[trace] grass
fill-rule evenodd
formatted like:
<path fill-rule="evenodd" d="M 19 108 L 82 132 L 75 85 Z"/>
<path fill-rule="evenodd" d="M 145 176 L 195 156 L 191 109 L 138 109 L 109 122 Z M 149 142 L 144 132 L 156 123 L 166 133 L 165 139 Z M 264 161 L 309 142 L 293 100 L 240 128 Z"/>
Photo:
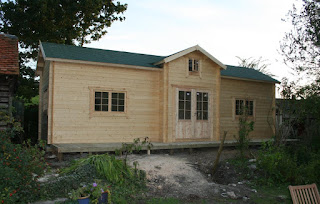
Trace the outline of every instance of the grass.
<path fill-rule="evenodd" d="M 283 185 L 275 186 L 256 186 L 258 193 L 250 199 L 253 201 L 256 203 L 263 204 L 282 203 L 292 203 L 291 200 L 290 191 L 289 193 L 288 185 L 282 184 Z M 280 195 L 285 196 L 285 199 L 283 200 L 279 199 L 279 197 Z"/>

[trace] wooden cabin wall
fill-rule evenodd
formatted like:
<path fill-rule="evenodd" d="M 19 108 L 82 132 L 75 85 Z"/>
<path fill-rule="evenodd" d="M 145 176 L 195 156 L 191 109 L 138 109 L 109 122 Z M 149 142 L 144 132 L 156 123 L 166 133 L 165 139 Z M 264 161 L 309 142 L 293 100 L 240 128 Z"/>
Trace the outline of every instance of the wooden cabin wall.
<path fill-rule="evenodd" d="M 275 109 L 275 88 L 274 84 L 270 83 L 257 82 L 223 78 L 221 80 L 221 100 L 220 104 L 221 110 L 220 109 L 221 138 L 224 131 L 228 132 L 226 140 L 234 140 L 234 135 L 237 136 L 238 132 L 239 122 L 238 117 L 235 116 L 235 99 L 249 99 L 254 101 L 254 115 L 253 119 L 254 123 L 254 130 L 248 135 L 252 139 L 262 139 L 271 138 L 274 133 Z"/>
<path fill-rule="evenodd" d="M 136 138 L 149 137 L 151 141 L 156 142 L 162 141 L 162 137 L 160 137 L 160 104 L 159 100 L 161 91 L 159 87 L 162 70 L 154 71 L 125 68 L 110 67 L 77 63 L 70 63 L 54 62 L 53 68 L 54 68 L 53 90 L 54 97 L 51 105 L 49 99 L 49 109 L 53 107 L 51 122 L 49 113 L 49 121 L 52 127 L 52 143 L 102 143 L 125 142 L 131 142 Z M 94 96 L 93 90 L 109 91 L 112 90 L 126 93 L 126 113 L 109 112 L 105 114 L 93 112 Z"/>
<path fill-rule="evenodd" d="M 220 70 L 221 68 L 210 59 L 200 52 L 198 51 L 193 52 L 172 61 L 168 63 L 168 75 L 166 76 L 168 81 L 168 114 L 167 118 L 168 124 L 167 131 L 168 129 L 167 140 L 168 142 L 172 142 L 179 141 L 175 139 L 176 135 L 176 119 L 177 113 L 176 102 L 176 88 L 190 88 L 198 90 L 209 90 L 211 93 L 208 99 L 212 101 L 212 107 L 210 107 L 211 111 L 209 111 L 209 120 L 211 124 L 210 129 L 211 134 L 210 138 L 206 139 L 197 139 L 197 141 L 208 141 L 219 140 L 219 134 L 220 136 L 219 127 L 220 121 L 219 112 L 220 102 L 219 98 L 220 92 Z M 188 68 L 188 62 L 189 58 L 197 59 L 200 60 L 200 70 L 199 74 L 190 74 Z M 196 139 L 187 139 L 183 141 L 192 141 Z"/>
<path fill-rule="evenodd" d="M 49 89 L 49 78 L 50 62 L 46 62 L 44 67 L 40 75 L 39 94 L 39 114 L 38 139 L 45 140 L 47 140 L 48 130 L 48 109 Z M 48 140 L 49 145 L 51 141 Z"/>

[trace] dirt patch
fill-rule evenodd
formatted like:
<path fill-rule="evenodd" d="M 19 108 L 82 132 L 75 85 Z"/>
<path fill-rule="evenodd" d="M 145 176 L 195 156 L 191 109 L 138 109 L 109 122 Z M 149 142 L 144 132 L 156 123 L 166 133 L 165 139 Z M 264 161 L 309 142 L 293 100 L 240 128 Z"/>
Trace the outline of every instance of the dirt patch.
<path fill-rule="evenodd" d="M 217 149 L 204 149 L 200 150 L 194 150 L 191 154 L 186 151 L 180 151 L 172 155 L 166 154 L 136 155 L 130 155 L 128 159 L 131 164 L 135 161 L 139 163 L 138 168 L 146 171 L 146 174 L 148 182 L 147 184 L 149 189 L 148 196 L 153 197 L 172 197 L 191 201 L 204 199 L 207 200 L 217 200 L 225 198 L 236 199 L 237 203 L 247 201 L 255 191 L 247 186 L 245 181 L 238 180 L 234 169 L 225 165 L 225 164 L 229 164 L 224 162 L 222 167 L 218 169 L 223 169 L 223 173 L 218 171 L 216 175 L 211 175 L 213 164 L 217 153 Z M 238 153 L 233 149 L 225 149 L 221 156 L 221 161 L 234 157 Z"/>

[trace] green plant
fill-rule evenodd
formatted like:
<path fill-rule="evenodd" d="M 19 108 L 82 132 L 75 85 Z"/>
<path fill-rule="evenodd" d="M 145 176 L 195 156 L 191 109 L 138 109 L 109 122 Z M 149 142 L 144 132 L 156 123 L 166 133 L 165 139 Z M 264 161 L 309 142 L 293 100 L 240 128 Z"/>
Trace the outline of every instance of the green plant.
<path fill-rule="evenodd" d="M 123 155 L 124 153 L 124 163 L 127 167 L 127 157 L 128 155 L 133 153 L 133 151 L 137 151 L 137 152 L 141 151 L 143 147 L 146 147 L 148 151 L 149 150 L 153 147 L 153 144 L 150 142 L 148 137 L 145 137 L 141 142 L 140 138 L 135 138 L 133 141 L 133 143 L 122 143 L 122 147 L 120 149 L 116 149 L 115 151 L 117 155 Z"/>
<path fill-rule="evenodd" d="M 98 199 L 100 198 L 102 193 L 108 193 L 108 203 L 111 203 L 111 197 L 110 186 L 100 180 L 96 180 L 94 183 L 90 184 L 90 197 L 92 202 L 97 204 L 98 203 Z"/>
<path fill-rule="evenodd" d="M 31 146 L 29 141 L 24 144 L 14 144 L 11 140 L 23 131 L 21 125 L 12 118 L 1 113 L 1 122 L 5 122 L 9 128 L 0 131 L 0 202 L 5 203 L 24 203 L 38 199 L 40 190 L 40 185 L 37 180 L 41 176 L 42 176 L 47 168 L 47 165 L 44 159 L 44 147 L 42 141 L 39 145 Z"/>
<path fill-rule="evenodd" d="M 245 152 L 248 150 L 250 141 L 249 134 L 254 128 L 254 122 L 249 120 L 248 115 L 247 109 L 246 107 L 242 107 L 243 110 L 239 117 L 239 127 L 238 134 L 237 138 L 235 135 L 234 137 L 237 141 L 237 147 L 240 152 L 240 157 L 244 157 L 245 156 Z"/>
<path fill-rule="evenodd" d="M 69 173 L 61 174 L 57 177 L 53 177 L 51 178 L 40 186 L 41 191 L 40 195 L 42 200 L 47 199 L 53 199 L 59 197 L 68 197 L 68 193 L 82 185 L 82 184 L 91 182 L 92 181 L 98 177 L 98 176 L 94 167 L 90 164 L 85 164 L 87 165 L 82 165 L 77 168 Z"/>
<path fill-rule="evenodd" d="M 89 197 L 91 193 L 91 189 L 90 191 L 91 186 L 84 185 L 75 190 L 72 190 L 70 194 L 70 198 L 73 200 L 76 200 L 80 198 Z"/>

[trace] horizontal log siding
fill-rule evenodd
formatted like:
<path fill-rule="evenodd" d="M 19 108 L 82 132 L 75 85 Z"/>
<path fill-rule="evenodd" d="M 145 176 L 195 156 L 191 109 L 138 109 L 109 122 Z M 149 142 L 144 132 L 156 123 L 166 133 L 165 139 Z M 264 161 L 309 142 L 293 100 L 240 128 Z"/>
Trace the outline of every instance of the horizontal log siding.
<path fill-rule="evenodd" d="M 159 78 L 162 71 L 151 71 L 100 66 L 69 63 L 65 63 L 55 62 L 54 78 L 53 125 L 54 129 L 53 134 L 53 143 L 101 143 L 130 142 L 139 137 L 148 137 L 153 141 L 161 141 L 159 129 L 160 120 L 159 101 Z M 126 114 L 116 114 L 100 116 L 90 115 L 90 99 L 90 87 L 99 87 L 108 89 L 112 89 L 116 92 L 126 91 Z"/>
<path fill-rule="evenodd" d="M 220 120 L 221 124 L 221 138 L 224 131 L 228 131 L 227 140 L 234 140 L 234 136 L 237 136 L 238 134 L 239 121 L 237 117 L 234 117 L 235 106 L 234 101 L 236 99 L 247 99 L 254 100 L 255 104 L 254 131 L 249 134 L 249 137 L 253 139 L 260 139 L 271 138 L 273 134 L 274 112 L 274 102 L 275 98 L 274 91 L 274 84 L 269 83 L 255 82 L 221 78 L 221 108 L 220 112 L 221 118 Z"/>
<path fill-rule="evenodd" d="M 200 52 L 199 51 L 195 51 L 177 59 L 169 63 L 168 67 L 169 67 L 168 81 L 169 85 L 168 96 L 168 142 L 175 142 L 175 122 L 176 118 L 175 114 L 177 114 L 174 106 L 175 104 L 175 86 L 186 87 L 195 87 L 195 89 L 206 90 L 212 91 L 209 100 L 212 100 L 213 107 L 211 107 L 211 111 L 209 114 L 209 118 L 211 118 L 211 135 L 209 140 L 219 140 L 219 105 L 220 79 L 220 67 Z M 188 67 L 188 58 L 196 59 L 200 60 L 200 71 L 199 75 L 193 75 L 189 74 Z M 208 141 L 208 139 L 200 139 L 204 141 Z"/>

